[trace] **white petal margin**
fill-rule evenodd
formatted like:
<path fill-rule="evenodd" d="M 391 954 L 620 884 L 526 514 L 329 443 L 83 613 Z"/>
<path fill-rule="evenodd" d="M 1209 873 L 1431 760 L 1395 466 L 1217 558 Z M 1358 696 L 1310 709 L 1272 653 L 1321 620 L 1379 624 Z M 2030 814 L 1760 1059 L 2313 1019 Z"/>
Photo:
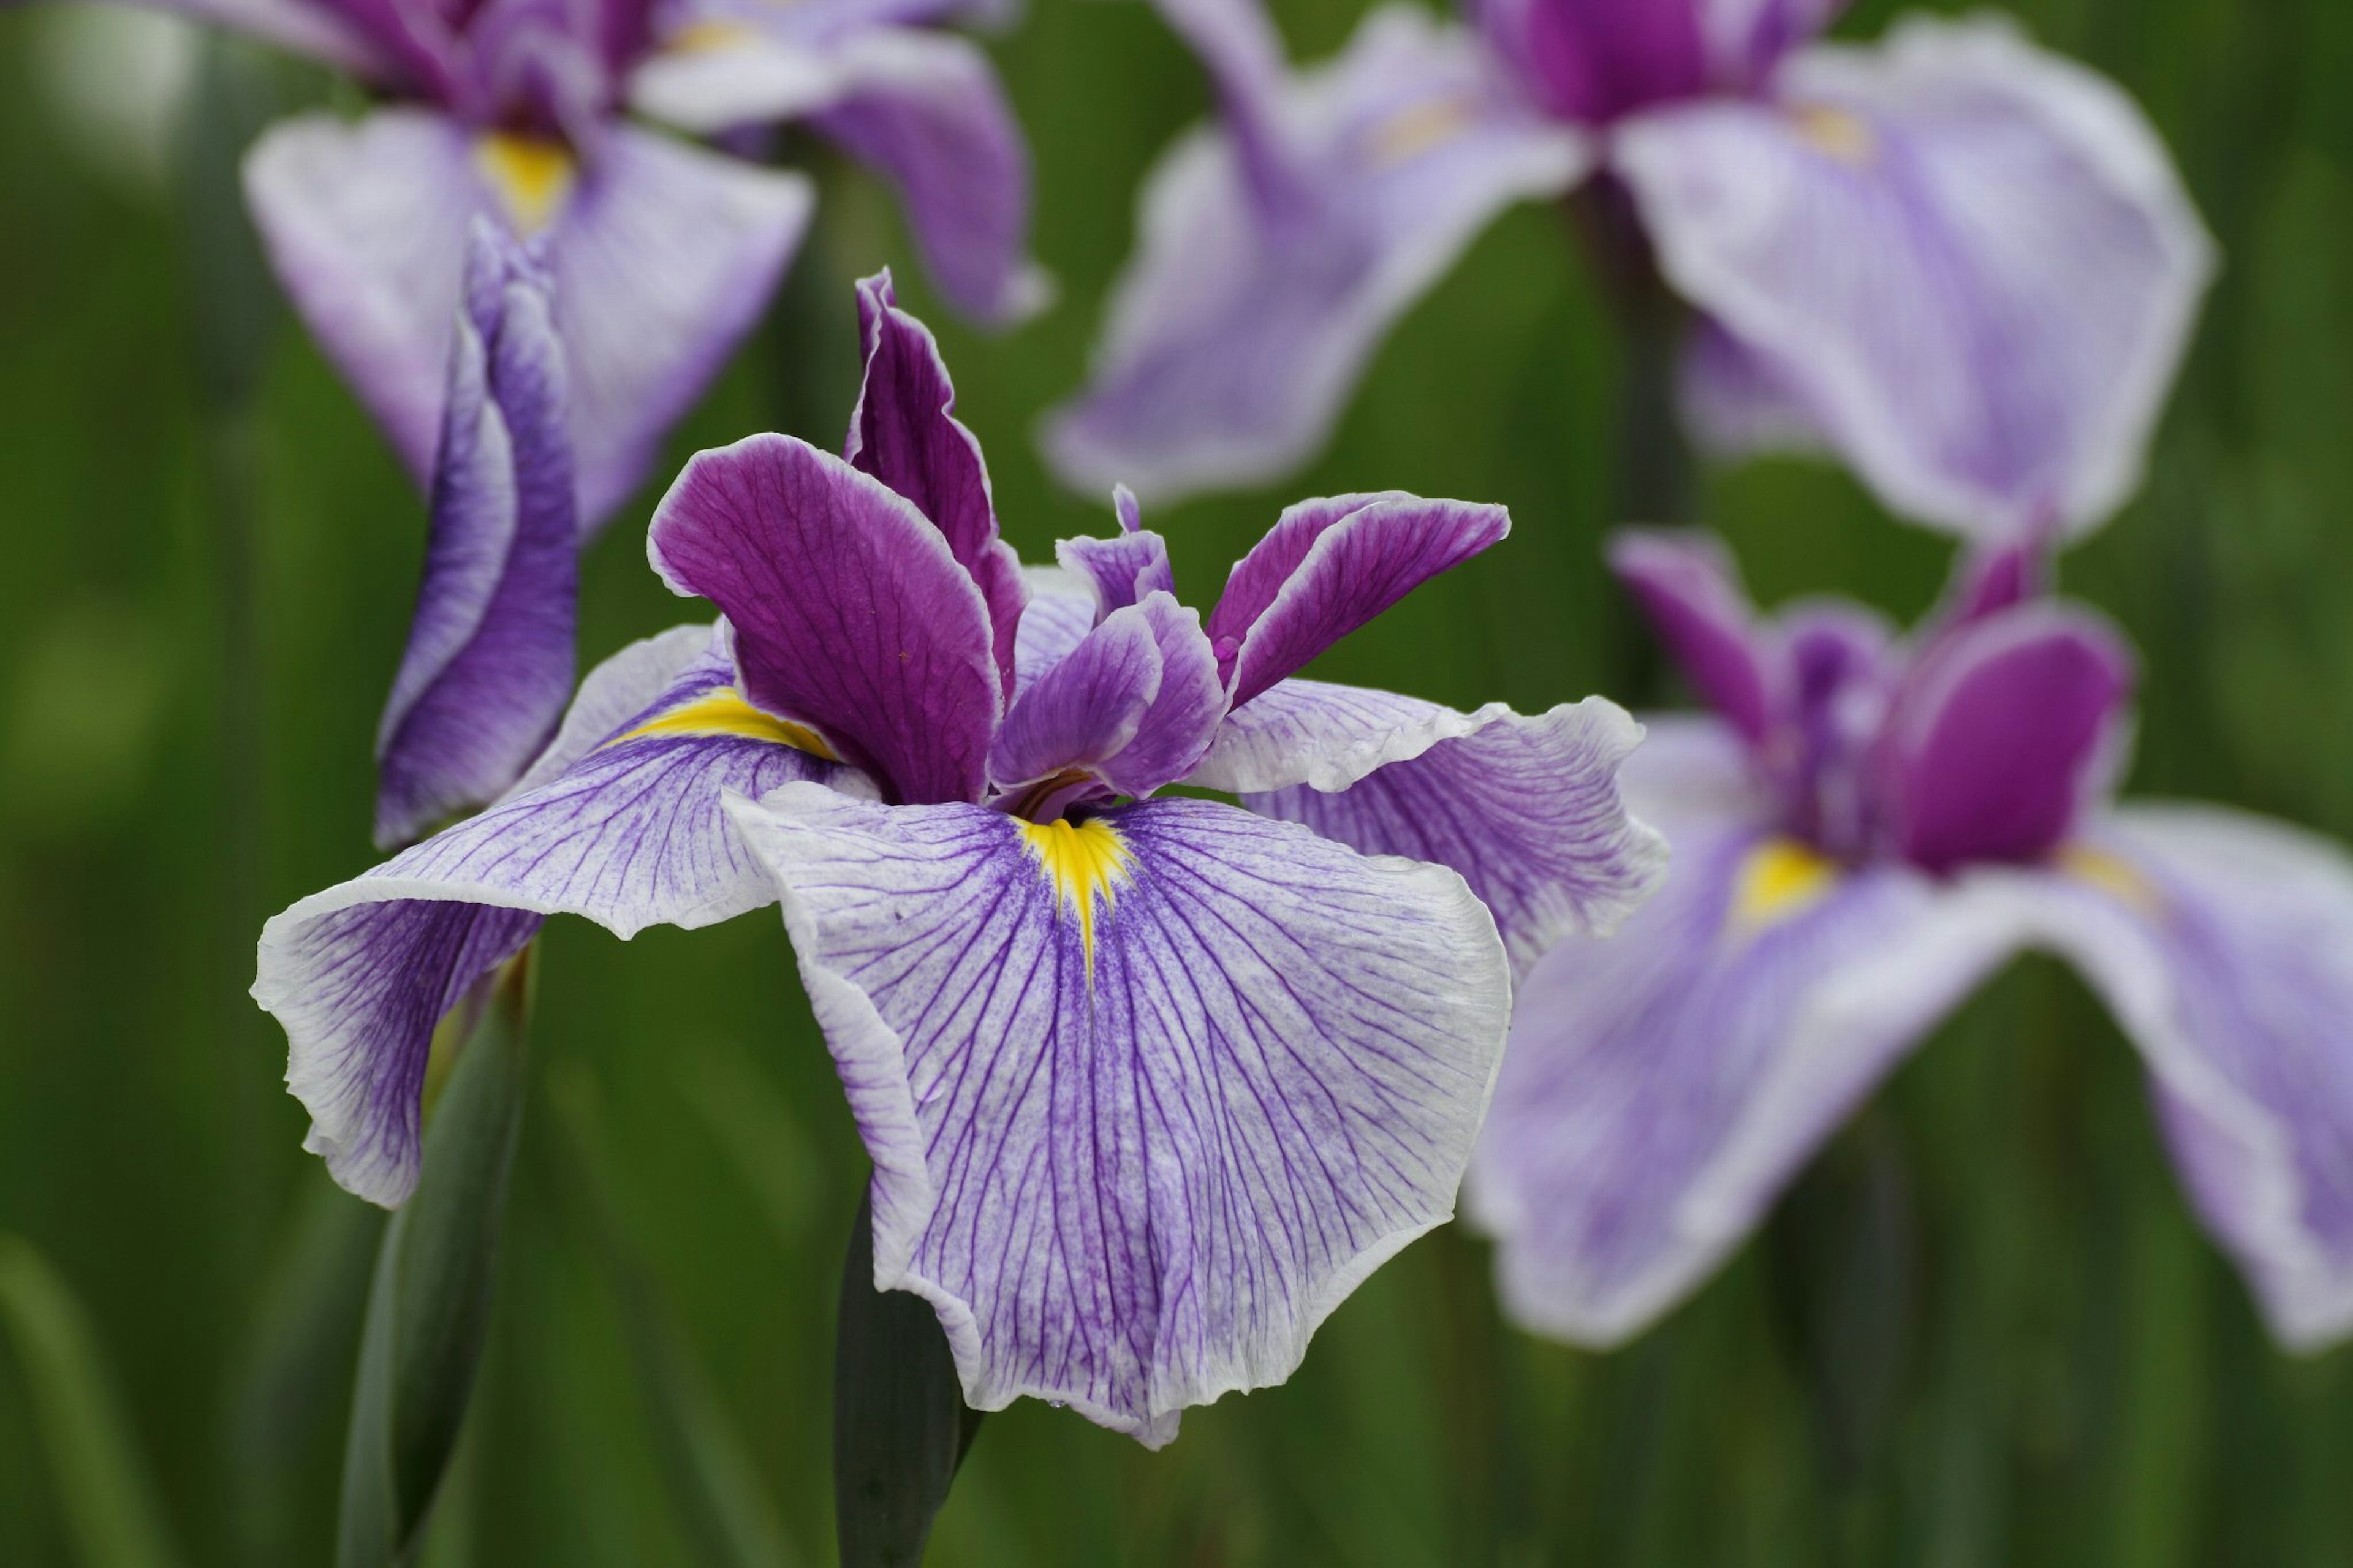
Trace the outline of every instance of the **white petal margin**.
<path fill-rule="evenodd" d="M 724 791 L 757 791 L 812 776 L 871 795 L 863 776 L 778 742 L 737 734 L 627 732 L 733 679 L 723 638 L 698 626 L 631 646 L 592 674 L 548 752 L 502 801 L 354 879 L 295 903 L 264 926 L 252 995 L 285 1026 L 290 1040 L 289 1087 L 314 1119 L 306 1142 L 346 1189 L 385 1206 L 398 1205 L 414 1187 L 418 1156 L 418 1099 L 434 1026 L 478 976 L 521 948 L 549 913 L 580 913 L 626 939 L 651 923 L 702 927 L 765 905 L 775 897 L 765 873 L 735 840 L 720 805 Z"/>
<path fill-rule="evenodd" d="M 2079 963 L 2148 1061 L 2160 1122 L 2198 1214 L 2244 1271 L 2274 1334 L 2292 1350 L 2318 1351 L 2353 1332 L 2353 863 L 2340 846 L 2276 823 L 2208 806 L 2142 805 L 2120 807 L 2039 887 L 2016 889 L 2033 901 L 2045 942 Z"/>
<path fill-rule="evenodd" d="M 1664 828 L 1674 850 L 1663 889 L 1606 942 L 1562 942 L 1522 983 L 1504 1071 L 1465 1191 L 1471 1218 L 1497 1238 L 1500 1291 L 1508 1314 L 1528 1330 L 1589 1346 L 1612 1346 L 1641 1331 L 1703 1282 L 1738 1247 L 1809 1156 L 1897 1060 L 2020 943 L 2009 913 L 1899 868 L 1809 879 L 1760 873 L 1759 854 L 1776 854 L 1762 799 L 1748 791 L 1728 730 L 1718 746 L 1681 727 L 1667 747 L 1639 752 L 1625 778 L 1633 807 Z"/>
<path fill-rule="evenodd" d="M 1251 810 L 1303 825 L 1357 849 L 1444 864 L 1464 876 L 1495 917 L 1518 973 L 1571 933 L 1607 934 L 1658 887 L 1668 849 L 1662 836 L 1629 815 L 1618 784 L 1619 770 L 1643 738 L 1643 729 L 1621 708 L 1599 696 L 1525 718 L 1497 703 L 1468 714 L 1387 692 L 1295 679 L 1281 682 L 1229 716 L 1208 759 L 1187 783 L 1241 793 Z"/>
<path fill-rule="evenodd" d="M 1327 437 L 1369 356 L 1393 323 L 1451 268 L 1473 237 L 1510 205 L 1566 191 L 1588 172 L 1591 153 L 1578 132 L 1536 117 L 1495 80 L 1493 64 L 1465 32 L 1400 6 L 1371 15 L 1338 58 L 1294 79 L 1265 112 L 1293 179 L 1286 194 L 1256 191 L 1235 136 L 1222 126 L 1198 128 L 1179 141 L 1148 175 L 1140 201 L 1135 251 L 1113 289 L 1088 387 L 1041 426 L 1041 445 L 1056 475 L 1073 489 L 1091 492 L 1124 481 L 1150 501 L 1276 479 L 1309 459 Z"/>
<path fill-rule="evenodd" d="M 2123 92 L 2094 72 L 2031 46 L 2007 23 L 1907 21 L 1874 48 L 1820 46 L 1790 57 L 1774 79 L 1777 102 L 1717 100 L 1638 115 L 1614 133 L 1611 165 L 1630 184 L 1667 277 L 1746 349 L 1762 384 L 1780 384 L 1784 409 L 1802 409 L 1892 508 L 1918 521 L 1965 532 L 2000 533 L 2053 521 L 2073 531 L 2098 525 L 2138 483 L 2149 437 L 2214 266 L 2213 248 L 2154 131 Z"/>
<path fill-rule="evenodd" d="M 1104 829 L 1031 828 L 972 805 L 882 808 L 797 784 L 730 807 L 776 878 L 799 966 L 872 1158 L 877 1288 L 915 1290 L 936 1307 L 972 1406 L 995 1410 L 1025 1394 L 1061 1402 L 1154 1447 L 1173 1438 L 1182 1408 L 1287 1378 L 1320 1321 L 1382 1261 L 1451 1214 L 1456 1187 L 1489 1097 L 1507 1016 L 1510 976 L 1493 921 L 1459 877 L 1440 868 L 1357 855 L 1301 829 L 1207 801 L 1157 799 L 1107 815 L 1124 859 L 1092 910 L 1092 963 L 1074 903 L 1058 893 L 1029 837 Z"/>

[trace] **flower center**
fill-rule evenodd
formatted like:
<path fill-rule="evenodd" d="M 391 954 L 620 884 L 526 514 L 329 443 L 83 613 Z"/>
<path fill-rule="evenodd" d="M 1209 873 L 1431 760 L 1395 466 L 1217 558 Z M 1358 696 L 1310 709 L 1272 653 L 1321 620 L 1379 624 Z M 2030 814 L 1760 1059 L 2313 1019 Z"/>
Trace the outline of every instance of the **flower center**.
<path fill-rule="evenodd" d="M 1774 837 L 1750 848 L 1736 872 L 1730 924 L 1740 932 L 1752 935 L 1798 914 L 1831 891 L 1840 873 L 1839 865 L 1808 845 L 1788 837 Z"/>
<path fill-rule="evenodd" d="M 515 232 L 526 237 L 543 231 L 560 213 L 575 183 L 577 166 L 567 146 L 553 138 L 510 131 L 495 131 L 481 135 L 476 142 L 475 162 Z"/>
<path fill-rule="evenodd" d="M 733 687 L 719 687 L 612 739 L 607 746 L 649 736 L 730 735 L 786 745 L 831 763 L 841 759 L 819 735 L 803 726 L 776 717 L 749 703 Z"/>
<path fill-rule="evenodd" d="M 1089 978 L 1092 973 L 1094 951 L 1094 918 L 1098 900 L 1107 907 L 1114 901 L 1117 888 L 1130 879 L 1133 855 L 1114 827 L 1100 817 L 1077 823 L 1060 818 L 1047 823 L 1019 822 L 1018 830 L 1057 897 L 1059 907 L 1068 910 L 1078 922 Z"/>

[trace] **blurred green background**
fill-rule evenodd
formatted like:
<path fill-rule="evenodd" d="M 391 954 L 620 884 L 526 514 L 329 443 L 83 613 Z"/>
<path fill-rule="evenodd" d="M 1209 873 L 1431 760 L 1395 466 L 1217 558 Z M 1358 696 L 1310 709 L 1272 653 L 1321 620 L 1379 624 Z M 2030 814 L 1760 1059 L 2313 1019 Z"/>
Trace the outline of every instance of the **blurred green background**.
<path fill-rule="evenodd" d="M 277 1029 L 244 995 L 265 914 L 369 864 L 370 744 L 419 570 L 423 507 L 353 400 L 256 279 L 223 171 L 253 109 L 343 90 L 246 49 L 204 56 L 220 99 L 145 164 L 102 134 L 154 96 L 134 62 L 75 41 L 57 11 L 0 15 L 0 1563 L 113 1567 L 326 1562 L 361 1296 L 380 1215 L 335 1192 L 306 1154 Z M 2237 1280 L 2190 1222 L 2152 1135 L 2138 1067 L 2095 1003 L 2057 965 L 2028 962 L 1965 1009 L 1834 1147 L 1758 1242 L 1662 1328 L 1609 1357 L 1530 1341 L 1495 1318 L 1484 1243 L 1451 1229 L 1414 1246 L 1333 1316 L 1291 1384 L 1193 1413 L 1163 1454 L 1034 1405 L 990 1419 L 938 1527 L 938 1564 L 2353 1563 L 2353 1353 L 2291 1360 L 2270 1348 Z M 488 1363 L 427 1555 L 433 1564 L 805 1564 L 832 1558 L 828 1458 L 832 1302 L 864 1162 L 771 913 L 698 934 L 655 930 L 625 947 L 575 921 L 547 933 L 534 1071 Z M 2214 797 L 2353 836 L 2353 6 L 2329 0 L 2025 0 L 2033 32 L 2121 80 L 2162 126 L 2227 258 L 2140 499 L 2063 569 L 2147 653 L 2136 791 Z M 1620 347 L 1557 213 L 1527 208 L 1497 226 L 1385 347 L 1326 458 L 1278 490 L 1156 515 L 1198 600 L 1287 499 L 1386 485 L 1510 504 L 1514 539 L 1332 653 L 1321 672 L 1451 700 L 1672 700 L 1599 572 Z M 1028 441 L 1037 412 L 1076 383 L 1142 170 L 1205 103 L 1198 70 L 1143 5 L 1041 0 L 994 49 L 1037 151 L 1039 256 L 1060 278 L 1060 305 L 1009 337 L 976 335 L 935 305 L 882 192 L 807 148 L 825 183 L 815 243 L 769 320 L 673 443 L 673 457 L 763 427 L 837 442 L 856 384 L 850 278 L 886 260 L 944 342 L 1012 541 L 1030 559 L 1110 515 L 1050 486 Z M 1934 597 L 1948 555 L 1828 468 L 1791 462 L 1710 476 L 1704 513 L 1734 537 L 1762 597 L 1843 589 L 1908 617 Z M 587 563 L 583 659 L 691 616 L 644 569 L 639 533 L 666 468 Z M 1356 0 L 1301 0 L 1278 11 L 1303 56 L 1337 47 Z M 1841 30 L 1873 36 L 1896 8 L 1868 3 Z"/>

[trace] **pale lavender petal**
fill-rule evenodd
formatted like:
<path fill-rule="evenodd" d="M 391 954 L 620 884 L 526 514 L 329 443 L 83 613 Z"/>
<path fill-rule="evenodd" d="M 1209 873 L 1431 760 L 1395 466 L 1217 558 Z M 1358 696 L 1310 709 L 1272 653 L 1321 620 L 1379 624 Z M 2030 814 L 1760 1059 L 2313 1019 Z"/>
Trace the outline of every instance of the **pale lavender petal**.
<path fill-rule="evenodd" d="M 510 145 L 424 110 L 396 107 L 349 123 L 318 113 L 280 123 L 257 142 L 244 165 L 248 199 L 278 276 L 307 325 L 423 484 L 433 471 L 468 228 L 477 214 L 545 237 L 557 292 L 556 323 L 570 362 L 571 422 L 583 530 L 600 526 L 655 461 L 660 437 L 696 397 L 761 310 L 805 228 L 813 196 L 805 176 L 765 171 L 623 125 L 599 140 L 592 163 L 577 168 L 553 148 L 523 153 L 533 176 L 519 183 L 500 150 Z"/>
<path fill-rule="evenodd" d="M 1976 860 L 2031 860 L 2062 843 L 2117 769 L 2134 677 L 2132 652 L 2113 627 L 2083 611 L 2044 604 L 2025 605 L 1960 627 L 1935 646 L 1907 679 L 1886 733 L 1884 765 L 1894 819 L 1889 826 L 1895 847 L 1915 864 L 1940 872 Z"/>
<path fill-rule="evenodd" d="M 1753 89 L 1766 83 L 1783 57 L 1826 29 L 1848 4 L 1848 0 L 1699 0 L 1699 22 L 1715 83 L 1736 90 Z"/>
<path fill-rule="evenodd" d="M 986 784 L 988 751 L 1003 706 L 987 603 L 939 531 L 904 498 L 840 459 L 792 437 L 766 433 L 692 458 L 657 509 L 649 541 L 649 560 L 673 591 L 712 600 L 733 623 L 746 696 L 763 708 L 816 728 L 843 758 L 879 773 L 893 800 L 913 804 L 979 800 Z"/>
<path fill-rule="evenodd" d="M 997 1410 L 1023 1394 L 1053 1400 L 1156 1447 L 1174 1436 L 1182 1408 L 1289 1376 L 1317 1324 L 1379 1264 L 1447 1215 L 1494 1072 L 1509 998 L 1509 973 L 1490 919 L 1452 873 L 1394 859 L 1366 859 L 1300 829 L 1206 801 L 1155 800 L 1079 826 L 1031 826 L 983 807 L 870 808 L 817 789 L 790 788 L 735 808 L 747 839 L 776 875 L 797 958 L 872 1160 L 876 1287 L 917 1291 L 937 1309 L 972 1406 Z"/>
<path fill-rule="evenodd" d="M 1430 500 L 1394 491 L 1308 500 L 1287 508 L 1275 525 L 1234 568 L 1207 626 L 1220 665 L 1231 682 L 1234 706 L 1240 706 L 1398 602 L 1414 587 L 1499 542 L 1509 532 L 1509 513 L 1501 506 Z"/>
<path fill-rule="evenodd" d="M 1160 683 L 1133 740 L 1096 771 L 1116 793 L 1141 798 L 1188 774 L 1208 749 L 1228 710 L 1226 686 L 1197 610 L 1180 605 L 1166 591 L 1147 594 L 1135 607 L 1153 628 L 1160 663 Z"/>
<path fill-rule="evenodd" d="M 301 0 L 140 0 L 149 9 L 185 16 L 247 34 L 334 65 L 355 75 L 379 80 L 401 80 L 405 75 L 402 59 L 363 27 L 356 26 L 334 6 Z"/>
<path fill-rule="evenodd" d="M 720 808 L 725 791 L 755 794 L 807 778 L 871 794 L 859 774 L 797 749 L 724 695 L 733 669 L 710 627 L 690 627 L 631 647 L 593 674 L 552 752 L 509 798 L 355 879 L 296 903 L 265 926 L 253 995 L 286 1026 L 291 1048 L 288 1084 L 314 1118 L 307 1144 L 347 1189 L 388 1207 L 404 1200 L 417 1177 L 419 1096 L 434 1025 L 476 979 L 521 948 L 548 913 L 581 913 L 625 938 L 653 923 L 702 926 L 763 906 L 775 897 L 765 874 L 739 846 Z M 696 701 L 717 708 L 722 728 L 692 721 Z M 602 725 L 604 744 L 582 738 Z"/>
<path fill-rule="evenodd" d="M 381 849 L 409 841 L 433 824 L 487 804 L 505 792 L 537 755 L 561 719 L 573 686 L 578 549 L 562 345 L 555 336 L 547 276 L 514 243 L 478 218 L 468 277 L 469 305 L 458 321 L 443 438 L 435 480 L 425 577 L 404 658 L 379 728 L 375 837 Z"/>
<path fill-rule="evenodd" d="M 1041 437 L 1050 465 L 1066 483 L 1086 491 L 1125 481 L 1157 504 L 1187 491 L 1267 482 L 1297 468 L 1324 443 L 1372 352 L 1397 319 L 1451 266 L 1472 238 L 1507 205 L 1567 190 L 1588 170 L 1590 155 L 1577 132 L 1545 121 L 1498 87 L 1483 51 L 1462 31 L 1394 6 L 1373 15 L 1339 58 L 1285 85 L 1270 115 L 1283 135 L 1283 190 L 1272 192 L 1229 124 L 1189 133 L 1151 174 L 1141 199 L 1135 252 L 1112 296 L 1088 388 L 1049 418 Z"/>
<path fill-rule="evenodd" d="M 1612 144 L 1612 166 L 1630 184 L 1669 280 L 1744 347 L 1892 509 L 1926 523 L 1995 537 L 2052 525 L 2077 531 L 2101 522 L 2137 482 L 2149 437 L 2212 269 L 2211 247 L 2152 129 L 2113 84 L 2027 44 L 2004 24 L 1914 20 L 1871 50 L 1818 47 L 1792 57 L 1775 78 L 1776 103 L 1715 100 L 1651 111 L 1624 123 Z"/>
<path fill-rule="evenodd" d="M 1175 594 L 1173 568 L 1162 535 L 1142 528 L 1140 509 L 1134 494 L 1124 485 L 1114 487 L 1113 504 L 1121 532 L 1111 539 L 1082 537 L 1057 542 L 1057 559 L 1068 572 L 1091 583 L 1097 598 L 1100 616 L 1134 603 L 1155 591 Z"/>
<path fill-rule="evenodd" d="M 1772 835 L 1760 797 L 1739 804 L 1746 767 L 1738 739 L 1719 724 L 1713 751 L 1684 743 L 1640 750 L 1624 775 L 1633 808 L 1665 830 L 1674 850 L 1663 889 L 1606 942 L 1565 942 L 1540 961 L 1519 989 L 1503 1075 L 1465 1192 L 1472 1218 L 1495 1237 L 1504 1310 L 1526 1329 L 1591 1345 L 1615 1344 L 1640 1331 L 1697 1286 L 1736 1248 L 1812 1151 L 1930 1026 L 2019 943 L 2015 923 L 1903 868 L 1839 872 Z"/>
<path fill-rule="evenodd" d="M 1721 459 L 1734 459 L 1769 454 L 1822 455 L 1831 449 L 1822 421 L 1770 361 L 1704 317 L 1690 331 L 1681 361 L 1678 393 L 1683 422 L 1695 440 Z"/>
<path fill-rule="evenodd" d="M 1654 889 L 1664 871 L 1667 846 L 1656 832 L 1630 817 L 1617 784 L 1620 769 L 1643 733 L 1625 710 L 1599 697 L 1525 718 L 1496 703 L 1467 715 L 1378 693 L 1295 679 L 1282 682 L 1232 717 L 1227 730 L 1249 732 L 1253 745 L 1220 738 L 1229 765 L 1247 753 L 1262 762 L 1282 736 L 1288 766 L 1261 778 L 1325 779 L 1246 794 L 1243 804 L 1268 816 L 1297 822 L 1366 853 L 1394 855 L 1444 865 L 1461 874 L 1493 912 L 1518 973 L 1572 933 L 1608 934 Z"/>
<path fill-rule="evenodd" d="M 1695 531 L 1627 530 L 1613 536 L 1607 552 L 1610 568 L 1641 605 L 1667 651 L 1703 700 L 1752 743 L 1762 742 L 1794 697 L 1788 653 L 1769 628 L 1760 626 L 1729 552 L 1715 536 Z"/>
<path fill-rule="evenodd" d="M 1070 653 L 1097 622 L 1103 613 L 1092 584 L 1060 567 L 1038 566 L 1024 568 L 1027 601 L 1016 637 L 1015 700 Z"/>
<path fill-rule="evenodd" d="M 2353 866 L 2339 845 L 2284 826 L 2219 808 L 2168 805 L 2122 807 L 2035 887 L 2021 888 L 2051 928 L 2047 940 L 2080 963 L 2147 1058 L 2162 1126 L 2199 1215 L 2244 1270 L 2274 1333 L 2291 1349 L 2316 1352 L 2353 1332 Z"/>
<path fill-rule="evenodd" d="M 938 528 L 989 605 L 994 652 L 1009 699 L 1015 672 L 1015 642 L 1027 592 L 1018 555 L 1001 541 L 980 446 L 968 428 L 954 417 L 955 390 L 934 339 L 922 321 L 898 308 L 888 270 L 857 284 L 864 362 L 863 382 L 843 455 L 850 463 L 906 498 Z"/>

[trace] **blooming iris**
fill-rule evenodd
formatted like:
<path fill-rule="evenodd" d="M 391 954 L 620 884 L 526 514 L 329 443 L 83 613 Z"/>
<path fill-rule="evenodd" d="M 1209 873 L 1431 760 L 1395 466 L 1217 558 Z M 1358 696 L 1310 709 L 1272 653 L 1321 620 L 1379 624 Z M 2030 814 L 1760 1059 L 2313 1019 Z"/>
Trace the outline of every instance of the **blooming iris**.
<path fill-rule="evenodd" d="M 1482 0 L 1471 31 L 1398 8 L 1377 12 L 1329 66 L 1294 77 L 1254 0 L 1160 0 L 1215 79 L 1223 123 L 1180 142 L 1150 179 L 1140 205 L 1137 257 L 1114 291 L 1092 384 L 1046 426 L 1048 457 L 1075 484 L 1124 473 L 1149 495 L 1271 479 L 1298 466 L 1323 443 L 1377 340 L 1493 217 L 1512 203 L 1564 193 L 1597 172 L 1628 195 L 1665 279 L 1704 320 L 1685 355 L 1683 403 L 1697 434 L 1722 450 L 1826 445 L 1903 515 L 1957 531 L 2000 535 L 2094 525 L 2127 493 L 2211 268 L 2210 247 L 2155 135 L 2113 85 L 2029 45 L 2003 22 L 1911 20 L 1870 49 L 1808 43 L 1836 0 Z"/>
<path fill-rule="evenodd" d="M 960 308 L 990 319 L 1019 313 L 1036 301 L 1039 283 L 1022 257 L 1029 201 L 1026 149 L 987 58 L 966 41 L 916 27 L 955 9 L 952 0 L 827 0 L 790 6 L 690 0 L 155 0 L 152 2 L 259 34 L 343 67 L 395 100 L 353 122 L 314 112 L 272 127 L 248 155 L 248 202 L 274 268 L 300 312 L 420 481 L 432 472 L 470 219 L 487 215 L 520 237 L 543 237 L 572 370 L 570 414 L 583 530 L 598 527 L 646 474 L 660 440 L 759 315 L 805 230 L 814 193 L 808 179 L 706 151 L 628 122 L 625 105 L 701 132 L 800 118 L 900 186 L 917 242 L 944 292 Z"/>
<path fill-rule="evenodd" d="M 590 676 L 555 742 L 509 798 L 356 879 L 295 904 L 264 931 L 256 995 L 289 1029 L 291 1086 L 314 1116 L 310 1143 L 352 1191 L 397 1204 L 416 1179 L 419 1090 L 435 1021 L 553 911 L 582 912 L 624 935 L 653 921 L 701 925 L 776 900 L 873 1164 L 876 1287 L 918 1291 L 935 1305 L 975 1407 L 1039 1394 L 1157 1446 L 1186 1405 L 1285 1377 L 1317 1324 L 1379 1261 L 1450 1214 L 1499 1061 L 1514 975 L 1567 931 L 1610 928 L 1657 880 L 1661 843 L 1622 810 L 1615 773 L 1641 731 L 1599 698 L 1525 718 L 1495 705 L 1467 715 L 1398 696 L 1297 679 L 1297 668 L 1420 583 L 1503 538 L 1503 510 L 1386 493 L 1301 502 L 1242 560 L 1207 619 L 1176 601 L 1167 553 L 1123 494 L 1116 536 L 1064 542 L 1060 568 L 1025 571 L 999 538 L 984 465 L 928 331 L 895 305 L 886 275 L 860 287 L 867 374 L 843 458 L 772 434 L 694 458 L 657 510 L 649 553 L 665 582 L 725 614 L 629 649 Z M 1399 811 L 1419 832 L 1413 858 L 1365 856 L 1301 823 L 1157 791 L 1173 783 Z"/>
<path fill-rule="evenodd" d="M 2291 1346 L 2314 1347 L 2353 1328 L 2353 866 L 2336 847 L 2277 824 L 2205 805 L 2112 803 L 2107 787 L 2123 760 L 2133 658 L 2116 630 L 2080 607 L 2037 595 L 2025 556 L 1994 554 L 1972 567 L 1937 620 L 1904 643 L 1859 606 L 1812 604 L 1765 620 L 1750 613 L 1723 556 L 1698 538 L 1635 534 L 1620 543 L 1615 562 L 1715 717 L 1661 721 L 1626 776 L 1630 800 L 1667 829 L 1676 854 L 1664 890 L 1609 943 L 1555 950 L 1523 986 L 1496 1100 L 1468 1184 L 1472 1215 L 1497 1236 L 1506 1306 L 1530 1328 L 1598 1344 L 1634 1333 L 1702 1280 L 1740 1242 L 1810 1152 L 1937 1019 L 2020 948 L 2044 947 L 2074 962 L 2142 1051 L 2163 1135 L 2198 1215 L 2244 1271 L 2275 1334 Z"/>

